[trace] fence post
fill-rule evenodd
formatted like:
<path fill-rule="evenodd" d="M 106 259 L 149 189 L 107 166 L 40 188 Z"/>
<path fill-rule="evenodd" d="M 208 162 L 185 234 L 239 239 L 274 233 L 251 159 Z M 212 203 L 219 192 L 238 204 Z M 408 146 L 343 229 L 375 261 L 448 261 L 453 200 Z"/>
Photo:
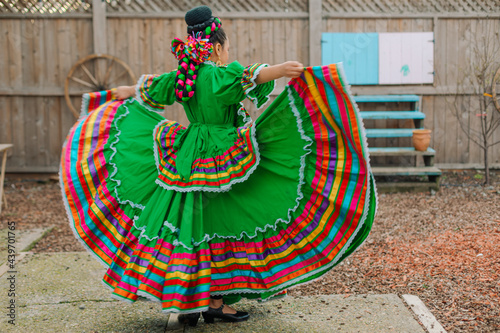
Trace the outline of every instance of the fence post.
<path fill-rule="evenodd" d="M 107 53 L 107 46 L 106 15 L 106 2 L 103 0 L 93 0 L 92 13 L 93 11 L 93 31 L 94 49 L 94 53 L 100 54 L 103 53 Z"/>
<path fill-rule="evenodd" d="M 321 65 L 321 43 L 322 21 L 322 0 L 309 0 L 309 66 L 316 66 Z"/>

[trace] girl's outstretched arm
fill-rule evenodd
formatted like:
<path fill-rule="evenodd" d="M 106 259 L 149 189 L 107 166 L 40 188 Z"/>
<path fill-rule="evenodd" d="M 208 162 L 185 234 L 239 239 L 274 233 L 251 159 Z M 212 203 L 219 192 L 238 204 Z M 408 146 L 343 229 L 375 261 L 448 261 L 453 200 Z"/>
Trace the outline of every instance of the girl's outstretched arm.
<path fill-rule="evenodd" d="M 257 77 L 256 82 L 258 84 L 264 83 L 284 77 L 295 78 L 300 76 L 304 70 L 303 66 L 300 62 L 294 61 L 289 61 L 281 64 L 271 66 L 267 67 L 261 69 Z"/>
<path fill-rule="evenodd" d="M 122 100 L 126 99 L 135 95 L 135 85 L 133 86 L 120 86 L 116 88 L 115 95 L 116 99 L 121 100 Z"/>

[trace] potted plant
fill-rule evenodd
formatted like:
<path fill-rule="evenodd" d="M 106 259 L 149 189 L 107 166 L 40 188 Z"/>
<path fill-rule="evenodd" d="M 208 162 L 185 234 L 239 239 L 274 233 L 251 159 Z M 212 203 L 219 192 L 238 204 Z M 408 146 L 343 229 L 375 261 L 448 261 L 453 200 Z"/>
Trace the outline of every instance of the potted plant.
<path fill-rule="evenodd" d="M 414 148 L 419 151 L 426 151 L 429 146 L 431 137 L 431 130 L 429 129 L 414 129 L 413 132 L 412 140 L 413 142 Z"/>

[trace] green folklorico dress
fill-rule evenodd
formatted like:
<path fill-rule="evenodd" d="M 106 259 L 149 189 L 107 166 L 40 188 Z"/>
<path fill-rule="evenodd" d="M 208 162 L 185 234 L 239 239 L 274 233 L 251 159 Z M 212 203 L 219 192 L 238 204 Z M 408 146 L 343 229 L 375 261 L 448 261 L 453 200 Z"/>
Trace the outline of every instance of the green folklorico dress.
<path fill-rule="evenodd" d="M 242 297 L 265 300 L 284 293 L 287 288 L 319 278 L 360 246 L 370 231 L 376 208 L 375 184 L 370 169 L 363 125 L 343 74 L 341 64 L 306 68 L 301 77 L 292 80 L 253 124 L 241 101 L 248 97 L 260 108 L 266 103 L 274 87 L 274 82 L 258 85 L 254 82 L 263 65 L 257 64 L 245 67 L 236 62 L 220 67 L 208 62 L 199 66 L 195 96 L 182 105 L 191 124 L 186 127 L 159 114 L 175 102 L 174 87 L 175 71 L 158 76 L 145 74 L 138 82 L 136 96 L 124 101 L 114 100 L 112 90 L 85 94 L 81 117 L 69 133 L 62 152 L 60 175 L 63 197 L 73 231 L 86 248 L 108 268 L 102 282 L 111 289 L 113 297 L 132 302 L 142 297 L 161 302 L 163 311 L 189 313 L 207 309 L 210 295 L 223 295 L 227 304 L 233 303 Z"/>

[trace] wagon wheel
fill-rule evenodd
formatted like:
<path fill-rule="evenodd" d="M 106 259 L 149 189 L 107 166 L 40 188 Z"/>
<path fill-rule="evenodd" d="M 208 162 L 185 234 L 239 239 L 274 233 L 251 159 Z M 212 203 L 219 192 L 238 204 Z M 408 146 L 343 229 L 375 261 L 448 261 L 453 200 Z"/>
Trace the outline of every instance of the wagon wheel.
<path fill-rule="evenodd" d="M 69 71 L 65 81 L 65 99 L 68 106 L 75 117 L 78 118 L 79 114 L 78 110 L 74 105 L 71 96 L 80 96 L 84 93 L 95 91 L 107 90 L 122 85 L 129 85 L 136 82 L 135 76 L 130 67 L 123 61 L 113 56 L 105 54 L 93 54 L 85 57 L 76 62 Z"/>
<path fill-rule="evenodd" d="M 500 66 L 494 76 L 492 83 L 492 94 L 493 102 L 497 110 L 500 112 Z"/>

